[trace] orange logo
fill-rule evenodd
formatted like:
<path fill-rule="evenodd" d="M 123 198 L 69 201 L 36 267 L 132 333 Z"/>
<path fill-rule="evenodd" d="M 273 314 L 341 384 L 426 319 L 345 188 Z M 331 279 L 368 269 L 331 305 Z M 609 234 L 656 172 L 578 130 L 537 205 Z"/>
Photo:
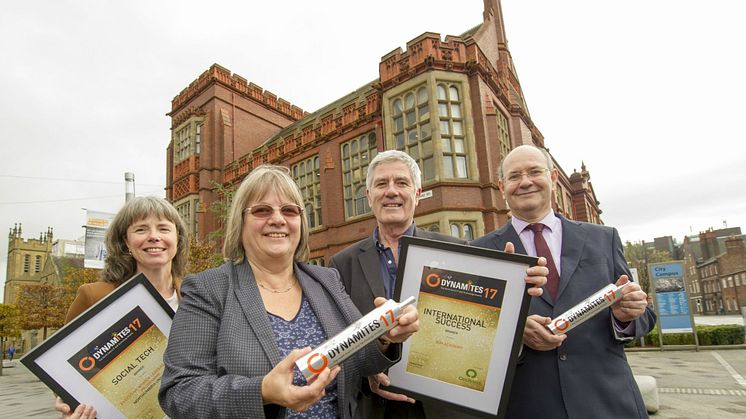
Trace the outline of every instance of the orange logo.
<path fill-rule="evenodd" d="M 569 324 L 566 319 L 560 318 L 556 320 L 555 319 L 554 325 L 557 330 L 562 331 L 566 330 L 569 326 Z"/>
<path fill-rule="evenodd" d="M 323 368 L 326 368 L 328 364 L 328 360 L 326 356 L 322 354 L 318 353 L 315 353 L 308 358 L 307 362 L 308 366 L 308 370 L 315 374 L 319 373 L 325 369 Z M 316 368 L 312 365 L 313 361 L 316 357 L 321 357 L 322 361 L 322 365 L 318 368 Z"/>
<path fill-rule="evenodd" d="M 441 280 L 439 276 L 435 273 L 430 273 L 425 279 L 426 284 L 431 287 L 436 288 L 440 286 Z"/>
<path fill-rule="evenodd" d="M 95 365 L 95 360 L 91 357 L 83 357 L 79 362 L 79 367 L 81 371 L 88 371 L 92 369 Z"/>
<path fill-rule="evenodd" d="M 608 291 L 608 292 L 604 294 L 604 297 L 607 301 L 612 302 L 615 300 L 615 296 L 613 291 Z"/>

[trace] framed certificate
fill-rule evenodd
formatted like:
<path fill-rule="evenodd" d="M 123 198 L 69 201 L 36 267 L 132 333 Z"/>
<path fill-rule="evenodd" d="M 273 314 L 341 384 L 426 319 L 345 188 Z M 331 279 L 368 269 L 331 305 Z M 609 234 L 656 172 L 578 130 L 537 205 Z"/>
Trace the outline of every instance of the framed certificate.
<path fill-rule="evenodd" d="M 414 237 L 402 237 L 399 267 L 395 296 L 397 300 L 416 295 L 419 314 L 420 330 L 403 344 L 401 361 L 389 369 L 392 391 L 408 394 L 416 399 L 429 400 L 435 405 L 448 403 L 447 407 L 475 417 L 504 417 L 511 384 L 519 352 L 530 299 L 525 278 L 527 268 L 536 265 L 538 258 Z"/>
<path fill-rule="evenodd" d="M 82 403 L 93 405 L 99 418 L 157 417 L 161 418 L 165 416 L 158 402 L 157 395 L 163 370 L 163 357 L 174 312 L 144 275 L 139 274 L 124 283 L 103 299 L 69 323 L 23 357 L 20 361 L 73 409 Z"/>

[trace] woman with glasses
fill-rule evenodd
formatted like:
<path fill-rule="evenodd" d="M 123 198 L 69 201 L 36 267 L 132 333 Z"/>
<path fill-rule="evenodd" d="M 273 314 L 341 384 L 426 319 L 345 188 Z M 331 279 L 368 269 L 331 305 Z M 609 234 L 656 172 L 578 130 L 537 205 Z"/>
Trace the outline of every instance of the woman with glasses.
<path fill-rule="evenodd" d="M 80 286 L 66 316 L 65 324 L 71 321 L 136 274 L 143 273 L 159 292 L 174 311 L 179 307 L 178 289 L 182 278 L 185 274 L 189 250 L 189 243 L 185 226 L 176 209 L 167 200 L 156 197 L 136 197 L 125 204 L 116 215 L 107 230 L 105 240 L 107 255 L 104 268 L 101 273 L 101 280 Z M 97 412 L 92 405 L 81 403 L 74 411 L 57 396 L 55 409 L 61 413 L 63 419 L 95 418 Z"/>
<path fill-rule="evenodd" d="M 418 329 L 417 311 L 409 306 L 399 319 L 399 325 L 382 338 L 370 344 L 345 361 L 342 368 L 325 369 L 307 383 L 294 364 L 296 360 L 361 317 L 339 280 L 338 271 L 304 263 L 309 255 L 307 220 L 303 213 L 301 193 L 285 167 L 264 165 L 252 171 L 236 191 L 229 211 L 224 246 L 225 265 L 186 278 L 181 288 L 182 302 L 173 323 L 164 360 L 165 366 L 159 397 L 163 409 L 170 417 L 273 417 L 350 418 L 359 416 L 357 401 L 361 378 L 385 370 L 399 359 L 401 343 Z M 386 301 L 381 298 L 375 302 L 379 305 Z"/>

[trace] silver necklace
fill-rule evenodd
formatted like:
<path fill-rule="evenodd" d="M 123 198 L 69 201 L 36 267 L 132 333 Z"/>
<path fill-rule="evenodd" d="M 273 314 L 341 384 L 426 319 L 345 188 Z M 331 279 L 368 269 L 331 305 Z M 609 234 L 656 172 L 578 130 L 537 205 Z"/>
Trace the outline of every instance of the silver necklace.
<path fill-rule="evenodd" d="M 265 287 L 262 282 L 258 281 L 257 280 L 258 285 L 263 289 L 269 292 L 276 294 L 280 294 L 289 292 L 295 285 L 295 281 L 286 289 L 282 290 L 278 290 L 272 289 L 268 287 Z"/>

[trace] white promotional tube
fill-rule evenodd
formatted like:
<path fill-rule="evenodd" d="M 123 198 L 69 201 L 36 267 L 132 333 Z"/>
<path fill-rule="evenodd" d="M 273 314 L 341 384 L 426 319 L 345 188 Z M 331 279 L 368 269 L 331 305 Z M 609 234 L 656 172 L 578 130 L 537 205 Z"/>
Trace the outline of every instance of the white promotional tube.
<path fill-rule="evenodd" d="M 608 285 L 554 319 L 552 319 L 548 327 L 551 332 L 556 335 L 563 334 L 577 326 L 595 315 L 602 310 L 620 301 L 622 296 L 622 289 L 632 282 L 628 282 L 620 286 L 613 284 Z"/>
<path fill-rule="evenodd" d="M 415 302 L 416 297 L 412 296 L 399 303 L 393 300 L 389 300 L 349 326 L 341 332 L 296 361 L 296 365 L 307 379 L 322 371 L 326 368 L 331 368 L 340 363 L 372 341 L 378 338 L 393 328 L 398 324 L 398 318 L 404 307 Z"/>

